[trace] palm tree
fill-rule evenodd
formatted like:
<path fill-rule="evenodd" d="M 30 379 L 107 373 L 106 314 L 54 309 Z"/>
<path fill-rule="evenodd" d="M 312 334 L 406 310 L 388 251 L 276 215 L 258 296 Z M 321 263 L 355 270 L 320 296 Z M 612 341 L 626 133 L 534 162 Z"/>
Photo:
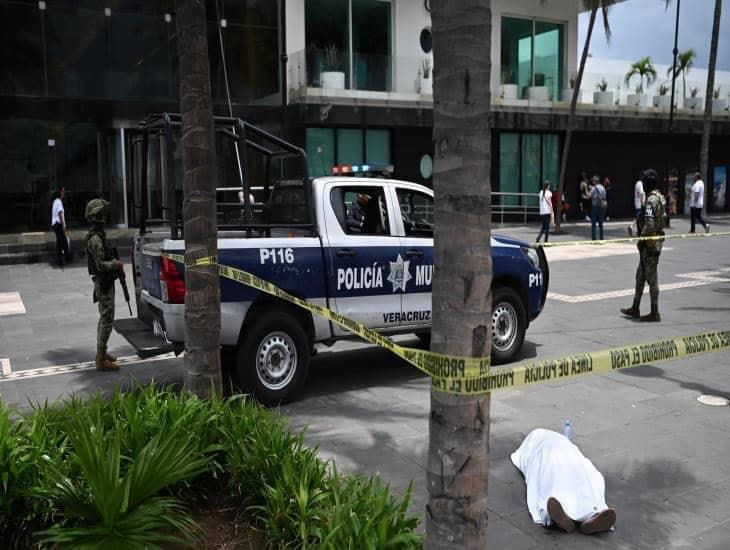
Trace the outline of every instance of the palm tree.
<path fill-rule="evenodd" d="M 609 7 L 618 0 L 582 0 L 584 7 L 590 11 L 590 17 L 585 41 L 580 61 L 578 73 L 573 91 L 568 119 L 566 126 L 566 134 L 562 154 L 558 190 L 558 197 L 562 198 L 565 186 L 565 177 L 572 136 L 575 124 L 577 102 L 589 49 L 595 22 L 599 9 L 602 14 L 604 30 L 607 39 L 610 39 L 611 31 L 608 17 Z M 559 211 L 556 217 L 556 232 L 560 232 L 561 222 L 562 217 Z"/>
<path fill-rule="evenodd" d="M 677 63 L 675 67 L 668 68 L 667 73 L 668 76 L 675 78 L 681 74 L 683 82 L 683 99 L 686 100 L 686 75 L 690 70 L 693 65 L 693 62 L 696 56 L 695 50 L 691 48 L 678 54 Z"/>
<path fill-rule="evenodd" d="M 491 292 L 492 266 L 490 246 L 491 217 L 490 152 L 490 88 L 491 0 L 443 0 L 431 3 L 434 60 L 435 228 L 434 250 L 436 271 L 433 281 L 433 308 L 432 349 L 436 352 L 461 356 L 489 357 L 491 345 Z M 425 520 L 426 548 L 486 548 L 488 466 L 489 460 L 490 395 L 460 396 L 438 391 L 432 387 L 427 480 L 429 499 Z"/>
<path fill-rule="evenodd" d="M 217 257 L 216 192 L 216 157 L 206 24 L 205 3 L 198 0 L 175 0 L 179 57 L 180 95 L 182 122 L 182 148 L 184 196 L 183 211 L 186 262 L 203 257 Z M 222 391 L 222 379 L 220 361 L 220 291 L 218 274 L 215 265 L 186 267 L 184 385 L 202 398 Z"/>
<path fill-rule="evenodd" d="M 712 34 L 708 67 L 708 75 L 706 92 L 705 109 L 703 120 L 703 129 L 700 156 L 700 170 L 706 183 L 705 188 L 705 197 L 703 209 L 706 213 L 710 196 L 711 181 L 709 171 L 709 154 L 710 136 L 712 120 L 712 100 L 714 88 L 715 75 L 722 6 L 722 0 L 715 0 L 715 4 Z"/>
<path fill-rule="evenodd" d="M 637 74 L 640 78 L 640 84 L 636 92 L 640 94 L 644 92 L 644 80 L 646 77 L 646 84 L 648 88 L 657 78 L 657 72 L 651 61 L 650 57 L 647 56 L 634 63 L 630 66 L 630 69 L 625 76 L 625 84 L 628 87 L 632 78 Z"/>

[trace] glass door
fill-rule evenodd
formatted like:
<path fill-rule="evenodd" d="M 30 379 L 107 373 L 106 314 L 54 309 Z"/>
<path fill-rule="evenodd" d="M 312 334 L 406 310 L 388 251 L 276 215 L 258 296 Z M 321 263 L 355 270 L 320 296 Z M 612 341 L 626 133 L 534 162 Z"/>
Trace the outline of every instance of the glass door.
<path fill-rule="evenodd" d="M 563 75 L 563 24 L 535 21 L 534 53 L 534 65 L 535 85 L 543 85 L 549 87 L 551 100 L 557 100 L 562 87 Z"/>

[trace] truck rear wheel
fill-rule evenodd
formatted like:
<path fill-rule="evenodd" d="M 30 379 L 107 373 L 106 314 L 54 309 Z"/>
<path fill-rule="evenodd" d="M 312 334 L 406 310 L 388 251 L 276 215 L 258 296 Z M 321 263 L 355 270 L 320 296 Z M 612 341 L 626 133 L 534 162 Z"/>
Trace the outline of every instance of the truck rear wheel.
<path fill-rule="evenodd" d="M 527 327 L 527 317 L 524 305 L 518 293 L 510 287 L 504 286 L 497 286 L 493 287 L 492 302 L 492 348 L 491 355 L 493 364 L 502 364 L 513 360 L 522 347 Z"/>
<path fill-rule="evenodd" d="M 304 329 L 295 317 L 284 311 L 270 311 L 263 314 L 248 325 L 238 352 L 237 361 L 237 374 L 245 390 L 264 406 L 276 405 L 289 401 L 303 385 L 306 379 L 310 358 L 310 346 Z"/>

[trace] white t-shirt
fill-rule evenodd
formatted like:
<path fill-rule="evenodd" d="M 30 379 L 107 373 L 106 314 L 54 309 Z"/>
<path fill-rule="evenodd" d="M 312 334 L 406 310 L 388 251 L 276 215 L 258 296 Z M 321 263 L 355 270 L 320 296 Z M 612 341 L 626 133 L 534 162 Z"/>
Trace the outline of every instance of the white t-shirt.
<path fill-rule="evenodd" d="M 642 180 L 638 180 L 635 184 L 634 193 L 634 197 L 635 209 L 641 209 L 645 200 L 645 194 Z"/>
<path fill-rule="evenodd" d="M 702 208 L 704 204 L 704 183 L 702 180 L 698 180 L 692 185 L 691 192 L 690 207 L 697 208 Z M 698 194 L 696 198 L 695 199 L 695 194 Z"/>
<path fill-rule="evenodd" d="M 605 480 L 589 459 L 567 438 L 561 434 L 545 429 L 536 429 L 529 433 L 520 446 L 511 456 L 512 463 L 523 473 L 525 479 L 528 510 L 534 522 L 548 527 L 552 522 L 547 511 L 547 501 L 551 496 L 559 501 L 568 517 L 576 521 L 583 521 L 595 514 L 608 508 L 605 499 Z"/>
<path fill-rule="evenodd" d="M 553 210 L 552 203 L 552 194 L 550 190 L 541 191 L 539 195 L 540 199 L 540 215 L 547 215 L 552 214 Z"/>
<path fill-rule="evenodd" d="M 64 212 L 64 209 L 62 201 L 60 198 L 56 198 L 53 202 L 52 205 L 51 226 L 62 223 L 60 219 L 59 214 Z"/>

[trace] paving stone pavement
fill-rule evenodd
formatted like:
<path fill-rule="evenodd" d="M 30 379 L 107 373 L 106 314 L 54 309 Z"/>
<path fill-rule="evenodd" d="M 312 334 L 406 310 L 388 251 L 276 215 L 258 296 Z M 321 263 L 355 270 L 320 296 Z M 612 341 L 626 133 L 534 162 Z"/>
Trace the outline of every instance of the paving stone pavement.
<path fill-rule="evenodd" d="M 489 509 L 489 548 L 727 549 L 730 545 L 730 407 L 709 407 L 696 402 L 699 395 L 709 393 L 730 398 L 730 353 L 726 352 L 683 360 L 493 394 L 491 409 Z M 427 500 L 425 477 L 428 448 L 429 383 L 423 374 L 381 350 L 349 342 L 321 349 L 312 364 L 309 381 L 300 399 L 280 409 L 298 427 L 306 427 L 306 441 L 319 447 L 321 457 L 335 460 L 340 471 L 382 475 L 399 494 L 413 481 L 412 512 L 422 514 Z M 613 297 L 577 303 L 549 300 L 545 312 L 530 326 L 522 354 L 523 359 L 543 359 L 659 338 L 730 327 L 730 277 L 730 273 L 710 284 L 664 291 L 660 298 L 662 324 L 640 324 L 621 317 L 617 309 L 629 305 L 630 297 Z M 90 300 L 90 285 L 81 266 L 60 271 L 36 264 L 31 266 L 0 266 L 0 292 L 20 292 L 27 314 L 0 316 L 0 358 L 10 358 L 13 371 L 93 359 L 96 312 Z M 567 417 L 573 421 L 575 441 L 606 478 L 608 503 L 618 510 L 616 531 L 589 539 L 579 534 L 567 535 L 532 524 L 526 510 L 524 481 L 508 459 L 527 433 L 538 426 L 559 430 Z M 164 382 L 180 383 L 180 359 L 167 359 L 154 363 L 140 362 L 113 374 L 84 371 L 26 380 L 0 381 L 0 397 L 6 402 L 23 405 L 27 399 L 50 400 L 68 392 L 88 393 L 155 377 Z M 573 297 L 632 288 L 637 254 L 626 252 L 557 257 L 551 263 L 551 291 Z M 659 263 L 661 283 L 681 282 L 680 273 L 730 269 L 730 238 L 673 241 Z M 569 233 L 552 239 L 585 238 L 590 232 L 589 224 L 568 225 Z M 502 232 L 532 241 L 538 229 L 510 226 Z M 607 225 L 606 238 L 624 236 L 625 221 Z M 117 334 L 112 337 L 112 349 L 124 356 L 133 353 Z M 714 220 L 712 229 L 728 231 L 730 220 Z M 672 231 L 686 231 L 687 220 L 676 219 Z M 405 344 L 418 345 L 414 338 L 404 337 Z M 124 311 L 118 294 L 117 312 Z M 648 310 L 648 292 L 643 305 Z"/>

